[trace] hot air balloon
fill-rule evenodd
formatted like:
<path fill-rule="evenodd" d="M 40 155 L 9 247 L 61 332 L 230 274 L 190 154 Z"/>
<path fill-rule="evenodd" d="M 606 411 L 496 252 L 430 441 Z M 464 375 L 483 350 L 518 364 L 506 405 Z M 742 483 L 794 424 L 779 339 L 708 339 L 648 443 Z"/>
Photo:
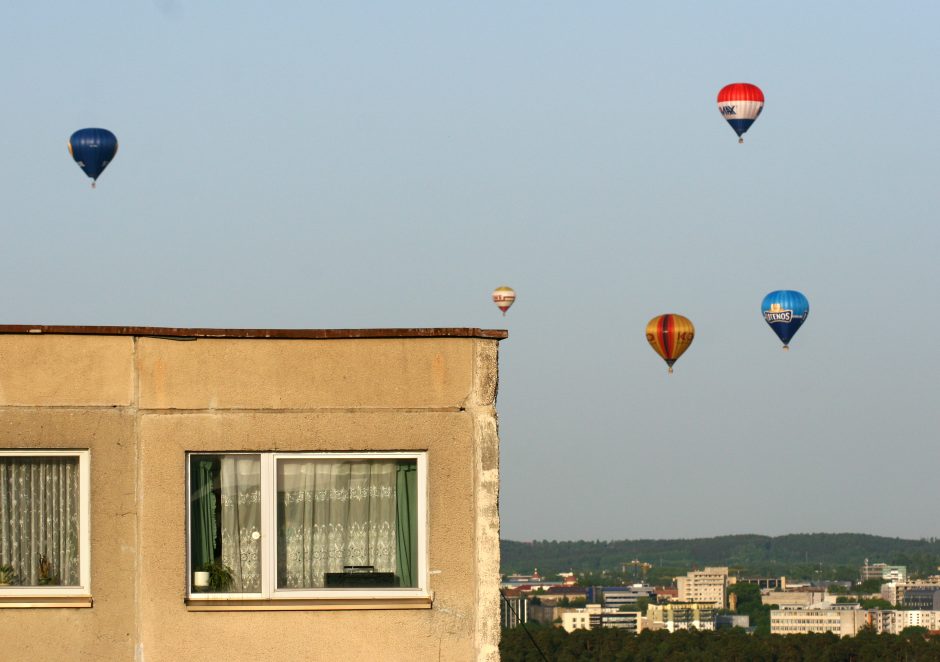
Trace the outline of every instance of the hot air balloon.
<path fill-rule="evenodd" d="M 690 320 L 680 315 L 674 314 L 665 314 L 652 318 L 646 327 L 646 338 L 654 350 L 663 358 L 669 367 L 668 372 L 673 373 L 673 364 L 690 346 L 694 337 L 694 326 Z"/>
<path fill-rule="evenodd" d="M 511 288 L 507 286 L 501 286 L 494 290 L 492 294 L 492 300 L 499 308 L 503 313 L 504 316 L 515 300 L 516 296 L 515 291 Z"/>
<path fill-rule="evenodd" d="M 86 128 L 77 131 L 70 137 L 68 147 L 73 158 L 92 181 L 93 189 L 97 179 L 113 159 L 118 149 L 118 142 L 115 135 L 106 129 L 98 128 Z"/>
<path fill-rule="evenodd" d="M 801 292 L 789 290 L 778 290 L 767 294 L 763 300 L 761 307 L 763 317 L 784 344 L 783 348 L 788 350 L 788 343 L 808 317 L 809 309 L 808 300 Z"/>
<path fill-rule="evenodd" d="M 764 104 L 764 97 L 762 92 L 757 86 L 747 83 L 733 83 L 722 88 L 718 94 L 717 100 L 719 109 L 722 115 L 732 127 L 739 137 L 739 143 L 743 143 L 743 135 L 760 115 Z"/>

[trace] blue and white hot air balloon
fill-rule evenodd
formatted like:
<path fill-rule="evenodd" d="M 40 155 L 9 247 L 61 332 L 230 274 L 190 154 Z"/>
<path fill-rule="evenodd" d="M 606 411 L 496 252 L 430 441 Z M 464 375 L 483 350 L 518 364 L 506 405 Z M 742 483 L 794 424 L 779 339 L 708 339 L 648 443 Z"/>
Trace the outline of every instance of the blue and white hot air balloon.
<path fill-rule="evenodd" d="M 113 159 L 118 149 L 118 142 L 116 137 L 111 131 L 101 128 L 85 128 L 74 132 L 70 138 L 68 146 L 70 154 L 79 166 L 92 181 L 92 186 L 94 189 L 96 180 Z"/>
<path fill-rule="evenodd" d="M 801 292 L 789 290 L 778 290 L 767 294 L 763 300 L 761 308 L 764 319 L 784 344 L 782 348 L 787 349 L 790 341 L 808 317 L 809 305 L 807 298 Z"/>

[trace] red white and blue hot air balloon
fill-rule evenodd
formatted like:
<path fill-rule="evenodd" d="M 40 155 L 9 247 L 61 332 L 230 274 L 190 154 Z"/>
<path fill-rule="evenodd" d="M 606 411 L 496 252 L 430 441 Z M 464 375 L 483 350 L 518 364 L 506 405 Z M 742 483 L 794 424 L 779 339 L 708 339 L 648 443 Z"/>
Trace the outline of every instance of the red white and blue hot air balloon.
<path fill-rule="evenodd" d="M 746 83 L 733 83 L 722 88 L 718 94 L 717 101 L 720 112 L 739 136 L 739 143 L 743 143 L 743 135 L 760 115 L 764 104 L 764 96 L 760 88 L 752 84 Z"/>

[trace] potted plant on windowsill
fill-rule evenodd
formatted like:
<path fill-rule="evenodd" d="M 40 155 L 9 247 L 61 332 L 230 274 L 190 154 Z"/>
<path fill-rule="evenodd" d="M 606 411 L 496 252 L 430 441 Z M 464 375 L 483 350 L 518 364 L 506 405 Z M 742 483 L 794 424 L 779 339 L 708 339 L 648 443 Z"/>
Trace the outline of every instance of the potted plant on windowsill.
<path fill-rule="evenodd" d="M 8 564 L 0 565 L 0 586 L 5 586 L 14 585 L 16 582 L 16 573 L 12 566 Z"/>
<path fill-rule="evenodd" d="M 60 583 L 58 576 L 53 573 L 52 565 L 45 555 L 40 555 L 38 566 L 38 584 L 41 586 L 58 586 Z"/>
<path fill-rule="evenodd" d="M 197 592 L 223 593 L 230 592 L 234 583 L 234 574 L 231 568 L 221 561 L 213 561 L 204 564 L 197 569 L 194 573 L 193 589 Z"/>

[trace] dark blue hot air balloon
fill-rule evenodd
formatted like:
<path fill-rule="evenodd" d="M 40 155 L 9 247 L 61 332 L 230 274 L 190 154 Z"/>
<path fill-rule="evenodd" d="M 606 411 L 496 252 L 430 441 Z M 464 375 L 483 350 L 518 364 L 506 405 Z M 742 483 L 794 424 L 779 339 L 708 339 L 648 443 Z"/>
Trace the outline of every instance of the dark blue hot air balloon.
<path fill-rule="evenodd" d="M 788 349 L 788 343 L 808 317 L 809 309 L 808 300 L 801 292 L 789 290 L 778 290 L 767 294 L 763 300 L 761 308 L 765 320 L 784 344 L 784 349 Z"/>
<path fill-rule="evenodd" d="M 92 187 L 94 188 L 95 182 L 114 157 L 118 149 L 118 142 L 116 136 L 110 131 L 100 128 L 86 128 L 74 132 L 69 140 L 69 152 L 88 177 L 93 178 Z"/>

